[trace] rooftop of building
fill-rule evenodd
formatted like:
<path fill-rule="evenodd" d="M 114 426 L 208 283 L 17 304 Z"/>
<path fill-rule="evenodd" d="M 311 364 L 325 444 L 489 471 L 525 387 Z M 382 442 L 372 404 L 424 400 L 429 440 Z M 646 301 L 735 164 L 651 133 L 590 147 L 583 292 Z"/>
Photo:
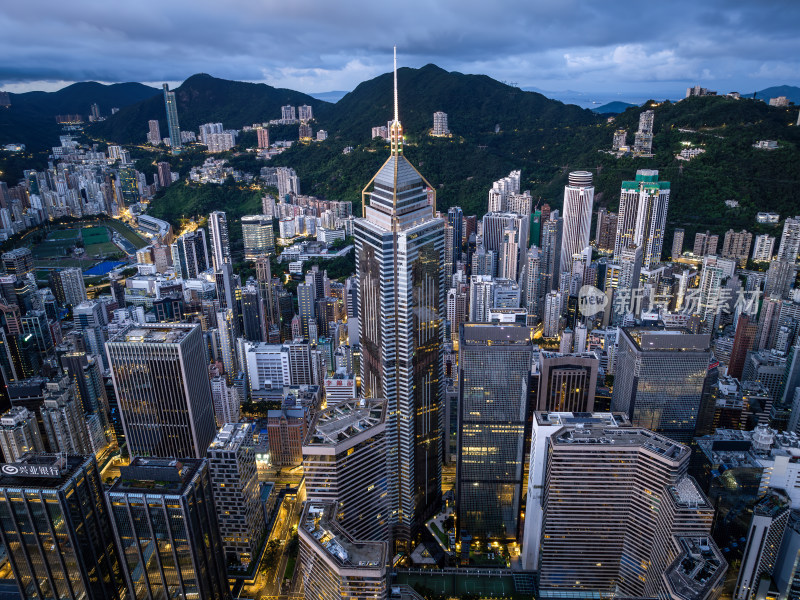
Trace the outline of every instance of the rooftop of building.
<path fill-rule="evenodd" d="M 328 502 L 308 501 L 301 516 L 299 528 L 317 545 L 323 549 L 331 560 L 339 566 L 350 568 L 380 569 L 384 567 L 387 561 L 388 547 L 387 543 L 374 541 L 366 542 L 353 539 L 341 526 L 335 519 L 336 502 Z"/>
<path fill-rule="evenodd" d="M 460 343 L 480 345 L 518 345 L 516 344 L 528 345 L 532 344 L 533 334 L 533 329 L 524 325 L 513 324 L 467 323 L 463 323 L 460 338 Z"/>
<path fill-rule="evenodd" d="M 204 463 L 201 459 L 148 458 L 140 457 L 135 457 L 128 466 L 120 467 L 120 475 L 111 488 L 109 493 L 123 493 L 167 495 L 179 495 L 183 493 L 194 476 Z"/>
<path fill-rule="evenodd" d="M 781 432 L 771 429 L 765 425 L 761 425 L 751 432 L 731 429 L 719 429 L 713 434 L 697 438 L 697 446 L 711 464 L 718 465 L 720 472 L 734 468 L 762 468 L 771 464 L 776 456 L 789 456 L 791 462 L 800 462 L 800 436 L 793 432 Z"/>
<path fill-rule="evenodd" d="M 61 488 L 73 477 L 79 472 L 84 465 L 94 464 L 94 457 L 88 456 L 36 453 L 27 453 L 19 461 L 0 465 L 0 489 L 11 488 L 32 488 L 44 490 L 56 490 Z"/>
<path fill-rule="evenodd" d="M 688 330 L 680 328 L 666 330 L 662 326 L 647 326 L 625 327 L 621 328 L 622 334 L 632 341 L 638 351 L 708 351 L 710 346 L 710 334 L 692 334 Z"/>
<path fill-rule="evenodd" d="M 122 342 L 148 344 L 178 344 L 182 341 L 195 329 L 196 325 L 172 324 L 147 324 L 145 325 L 135 325 L 124 329 L 115 336 L 110 339 L 109 342 Z"/>
<path fill-rule="evenodd" d="M 538 426 L 544 426 L 596 427 L 594 426 L 607 427 L 632 427 L 628 418 L 624 413 L 600 412 L 559 412 L 537 411 L 534 415 Z"/>
<path fill-rule="evenodd" d="M 614 426 L 608 427 L 600 424 L 594 425 L 577 424 L 569 427 L 550 438 L 551 442 L 554 446 L 569 445 L 613 446 L 618 447 L 639 447 L 671 460 L 679 460 L 690 454 L 689 448 L 664 436 L 642 428 L 631 428 Z"/>
<path fill-rule="evenodd" d="M 700 489 L 696 481 L 691 476 L 683 476 L 673 485 L 667 487 L 668 492 L 678 506 L 685 507 L 713 509 L 708 499 Z"/>
<path fill-rule="evenodd" d="M 243 422 L 241 423 L 226 423 L 219 430 L 209 446 L 209 451 L 235 451 L 252 440 L 252 435 L 253 427 L 252 423 Z"/>
<path fill-rule="evenodd" d="M 753 508 L 754 514 L 762 516 L 767 516 L 773 519 L 786 511 L 791 510 L 791 503 L 785 491 L 773 488 L 771 488 L 768 494 L 763 497 Z"/>
<path fill-rule="evenodd" d="M 342 402 L 318 413 L 306 437 L 305 445 L 317 445 L 334 446 L 355 436 L 375 428 L 385 422 L 386 400 L 370 398 L 372 399 L 354 399 Z"/>
<path fill-rule="evenodd" d="M 680 550 L 676 558 L 666 570 L 664 576 L 672 592 L 671 596 L 686 600 L 696 600 L 706 598 L 717 585 L 727 570 L 728 565 L 721 552 L 712 539 L 708 536 L 678 536 L 674 538 Z"/>
<path fill-rule="evenodd" d="M 13 406 L 0 417 L 0 428 L 14 427 L 34 416 L 27 408 L 20 406 Z"/>

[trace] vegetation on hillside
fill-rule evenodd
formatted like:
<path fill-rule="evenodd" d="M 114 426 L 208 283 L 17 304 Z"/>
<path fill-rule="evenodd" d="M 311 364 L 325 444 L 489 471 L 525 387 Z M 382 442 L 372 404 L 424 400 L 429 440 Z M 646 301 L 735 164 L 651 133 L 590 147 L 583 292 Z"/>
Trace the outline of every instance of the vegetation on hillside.
<path fill-rule="evenodd" d="M 151 204 L 148 214 L 170 222 L 176 232 L 180 230 L 184 222 L 196 217 L 203 218 L 215 210 L 223 210 L 227 213 L 231 248 L 235 260 L 243 252 L 241 216 L 261 213 L 261 199 L 263 195 L 260 189 L 237 183 L 230 179 L 222 184 L 192 184 L 188 182 L 175 183 L 158 194 Z"/>
<path fill-rule="evenodd" d="M 258 84 L 218 79 L 206 74 L 198 74 L 192 76 L 175 89 L 180 125 L 183 130 L 197 130 L 199 125 L 209 122 L 222 122 L 224 127 L 239 129 L 244 126 L 280 118 L 281 106 L 289 104 L 294 106 L 309 104 L 318 112 L 327 104 L 302 93 L 286 89 L 274 88 L 265 84 Z M 105 121 L 91 126 L 88 131 L 91 136 L 126 144 L 143 144 L 146 140 L 149 120 L 159 120 L 161 136 L 168 137 L 168 131 L 163 96 L 156 96 L 132 106 L 127 107 Z"/>
<path fill-rule="evenodd" d="M 97 103 L 103 116 L 110 116 L 111 107 L 122 108 L 139 102 L 154 95 L 159 94 L 159 90 L 137 83 L 126 83 L 107 85 L 94 82 L 81 82 L 73 84 L 55 92 L 29 92 L 18 94 L 10 94 L 11 107 L 0 108 L 0 144 L 13 143 L 24 143 L 29 151 L 42 151 L 58 145 L 58 137 L 61 133 L 61 126 L 56 123 L 55 116 L 61 114 L 80 114 L 86 119 L 92 103 Z"/>

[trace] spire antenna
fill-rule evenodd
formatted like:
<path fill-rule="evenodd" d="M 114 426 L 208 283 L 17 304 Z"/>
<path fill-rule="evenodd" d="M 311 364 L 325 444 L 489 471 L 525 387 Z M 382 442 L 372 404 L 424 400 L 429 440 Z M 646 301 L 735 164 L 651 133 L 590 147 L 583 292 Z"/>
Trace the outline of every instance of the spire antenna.
<path fill-rule="evenodd" d="M 394 47 L 394 122 L 397 123 L 399 122 L 398 99 L 397 70 L 397 63 L 396 44 Z"/>

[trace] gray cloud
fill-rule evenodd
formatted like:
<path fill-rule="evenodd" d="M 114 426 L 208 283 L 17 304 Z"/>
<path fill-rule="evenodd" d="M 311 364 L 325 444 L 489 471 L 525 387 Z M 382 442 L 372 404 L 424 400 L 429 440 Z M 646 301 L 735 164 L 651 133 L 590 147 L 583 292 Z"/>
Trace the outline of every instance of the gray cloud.
<path fill-rule="evenodd" d="M 402 65 L 421 66 L 431 61 L 449 70 L 485 74 L 523 86 L 608 92 L 680 89 L 696 82 L 723 90 L 747 91 L 779 83 L 797 84 L 800 79 L 800 39 L 797 35 L 800 5 L 796 0 L 676 0 L 648 4 L 637 0 L 510 0 L 493 3 L 457 0 L 391 2 L 298 0 L 283 3 L 276 0 L 138 0 L 132 3 L 100 3 L 93 0 L 6 0 L 0 19 L 0 86 L 15 90 L 42 87 L 43 83 L 92 79 L 103 81 L 179 81 L 194 73 L 207 72 L 220 77 L 256 81 L 307 91 L 346 89 L 389 69 L 391 45 L 397 43 Z"/>

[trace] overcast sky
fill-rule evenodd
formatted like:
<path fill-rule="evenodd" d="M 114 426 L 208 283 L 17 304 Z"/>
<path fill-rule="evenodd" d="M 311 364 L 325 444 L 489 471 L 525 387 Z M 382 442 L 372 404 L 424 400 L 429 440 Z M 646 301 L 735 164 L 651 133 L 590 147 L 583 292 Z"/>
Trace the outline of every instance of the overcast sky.
<path fill-rule="evenodd" d="M 682 96 L 687 85 L 698 84 L 721 91 L 751 91 L 778 84 L 800 85 L 800 0 L 511 0 L 507 1 L 359 0 L 135 0 L 127 3 L 102 0 L 4 0 L 0 18 L 0 88 L 15 92 L 36 89 L 52 90 L 80 80 L 163 82 L 179 82 L 198 71 L 229 79 L 256 81 L 307 92 L 352 89 L 360 82 L 391 69 L 391 47 L 397 43 L 399 65 L 418 67 L 432 62 L 448 70 L 486 74 L 503 81 L 550 90 L 574 90 L 597 93 L 620 92 Z"/>

